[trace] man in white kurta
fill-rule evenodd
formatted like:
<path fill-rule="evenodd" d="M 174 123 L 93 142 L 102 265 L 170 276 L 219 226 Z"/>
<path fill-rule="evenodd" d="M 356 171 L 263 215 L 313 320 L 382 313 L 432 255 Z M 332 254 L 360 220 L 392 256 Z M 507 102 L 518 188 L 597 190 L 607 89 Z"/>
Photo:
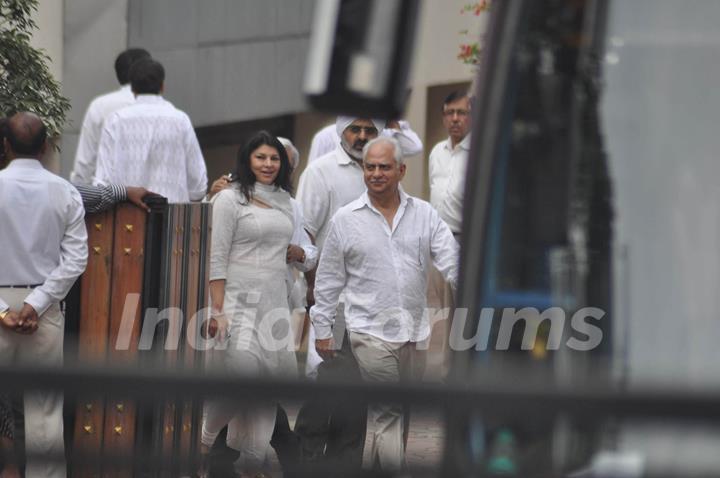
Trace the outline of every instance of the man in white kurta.
<path fill-rule="evenodd" d="M 95 176 L 98 150 L 99 143 L 105 121 L 111 114 L 118 110 L 134 103 L 135 99 L 130 84 L 129 72 L 132 65 L 137 60 L 151 57 L 146 50 L 139 48 L 131 48 L 121 53 L 115 60 L 115 70 L 117 79 L 121 86 L 119 89 L 97 97 L 90 103 L 84 116 L 75 157 L 75 162 L 70 177 L 72 183 L 81 185 L 92 184 Z"/>
<path fill-rule="evenodd" d="M 423 149 L 423 144 L 419 137 L 411 128 L 408 122 L 403 120 L 397 121 L 389 121 L 380 132 L 381 136 L 394 137 L 400 144 L 405 157 L 413 156 L 422 153 Z M 308 165 L 320 157 L 332 151 L 340 144 L 341 140 L 335 124 L 331 124 L 318 131 L 313 137 L 310 150 L 308 157 Z"/>
<path fill-rule="evenodd" d="M 429 318 L 425 312 L 428 267 L 432 262 L 451 284 L 456 284 L 458 267 L 458 245 L 448 227 L 428 202 L 406 195 L 399 185 L 406 171 L 398 142 L 390 138 L 378 138 L 365 146 L 363 163 L 366 192 L 359 198 L 341 208 L 333 217 L 325 241 L 316 278 L 316 303 L 310 313 L 316 336 L 316 348 L 323 358 L 333 357 L 332 330 L 341 293 L 345 292 L 345 321 L 353 353 L 358 361 L 363 378 L 371 382 L 394 382 L 406 378 L 421 378 L 424 367 L 422 352 L 417 351 L 417 343 L 426 340 L 430 333 Z M 403 407 L 389 404 L 372 404 L 368 410 L 368 423 L 363 465 L 371 469 L 377 460 L 383 469 L 398 470 L 404 460 L 403 427 Z"/>
<path fill-rule="evenodd" d="M 101 137 L 98 154 L 97 181 L 103 183 L 115 183 L 143 187 L 167 198 L 169 203 L 182 203 L 201 200 L 205 197 L 207 186 L 207 174 L 206 167 L 190 118 L 162 97 L 164 70 L 160 63 L 151 59 L 143 59 L 135 63 L 131 70 L 131 84 L 136 97 L 135 103 L 114 113 L 106 122 Z"/>
<path fill-rule="evenodd" d="M 44 169 L 40 160 L 47 147 L 45 127 L 38 116 L 28 113 L 18 113 L 8 120 L 7 137 L 4 142 L 10 163 L 0 174 L 0 275 L 0 361 L 7 366 L 18 363 L 33 366 L 62 366 L 64 318 L 59 305 L 85 268 L 87 260 L 87 235 L 81 196 L 70 183 Z M 23 398 L 25 418 L 25 439 L 28 456 L 25 477 L 59 478 L 66 475 L 64 461 L 44 461 L 43 456 L 63 457 L 63 398 L 61 393 L 26 391 Z"/>

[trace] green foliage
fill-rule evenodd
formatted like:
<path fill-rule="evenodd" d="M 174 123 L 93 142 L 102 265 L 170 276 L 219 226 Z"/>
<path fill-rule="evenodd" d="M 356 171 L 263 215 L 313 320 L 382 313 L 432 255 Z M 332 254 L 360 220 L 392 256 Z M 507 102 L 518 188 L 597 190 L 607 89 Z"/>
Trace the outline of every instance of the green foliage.
<path fill-rule="evenodd" d="M 45 51 L 33 48 L 30 44 L 31 35 L 36 26 L 30 15 L 38 8 L 38 0 L 0 0 L 0 114 L 10 115 L 18 111 L 29 111 L 38 114 L 46 122 L 50 136 L 60 135 L 70 106 L 69 100 L 60 93 L 60 85 L 51 75 L 47 65 L 50 60 Z"/>

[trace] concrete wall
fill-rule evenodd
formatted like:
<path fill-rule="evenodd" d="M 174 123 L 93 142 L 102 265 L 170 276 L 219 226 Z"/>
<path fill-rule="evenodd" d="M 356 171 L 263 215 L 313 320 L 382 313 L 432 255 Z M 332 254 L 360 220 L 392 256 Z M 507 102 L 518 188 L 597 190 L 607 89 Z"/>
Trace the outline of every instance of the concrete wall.
<path fill-rule="evenodd" d="M 63 5 L 63 0 L 41 0 L 34 18 L 38 28 L 33 34 L 30 41 L 31 45 L 37 48 L 45 50 L 51 60 L 48 65 L 50 72 L 56 80 L 62 82 L 63 76 L 63 48 L 62 43 L 64 28 L 62 11 Z M 52 154 L 47 155 L 44 162 L 47 168 L 56 173 L 60 173 L 61 169 L 60 153 L 52 152 Z"/>

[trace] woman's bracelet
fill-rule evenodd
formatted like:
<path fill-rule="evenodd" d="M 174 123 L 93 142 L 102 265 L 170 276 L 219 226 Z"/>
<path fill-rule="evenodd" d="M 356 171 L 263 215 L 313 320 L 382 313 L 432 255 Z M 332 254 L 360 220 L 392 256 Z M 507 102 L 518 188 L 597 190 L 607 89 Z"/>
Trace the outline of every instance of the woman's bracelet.
<path fill-rule="evenodd" d="M 211 310 L 210 315 L 211 318 L 222 317 L 226 316 L 225 315 L 223 311 L 213 310 Z"/>

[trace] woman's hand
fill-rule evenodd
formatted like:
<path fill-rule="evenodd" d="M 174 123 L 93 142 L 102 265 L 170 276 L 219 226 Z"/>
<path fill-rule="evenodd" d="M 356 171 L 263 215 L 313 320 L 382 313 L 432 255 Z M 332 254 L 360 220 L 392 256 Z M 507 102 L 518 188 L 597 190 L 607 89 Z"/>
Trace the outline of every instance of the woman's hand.
<path fill-rule="evenodd" d="M 212 183 L 210 191 L 208 196 L 211 198 L 216 194 L 225 189 L 229 186 L 230 182 L 230 177 L 226 175 L 223 175 Z"/>
<path fill-rule="evenodd" d="M 287 264 L 294 262 L 304 263 L 305 259 L 305 253 L 303 249 L 298 245 L 290 244 L 287 249 L 286 262 Z"/>

